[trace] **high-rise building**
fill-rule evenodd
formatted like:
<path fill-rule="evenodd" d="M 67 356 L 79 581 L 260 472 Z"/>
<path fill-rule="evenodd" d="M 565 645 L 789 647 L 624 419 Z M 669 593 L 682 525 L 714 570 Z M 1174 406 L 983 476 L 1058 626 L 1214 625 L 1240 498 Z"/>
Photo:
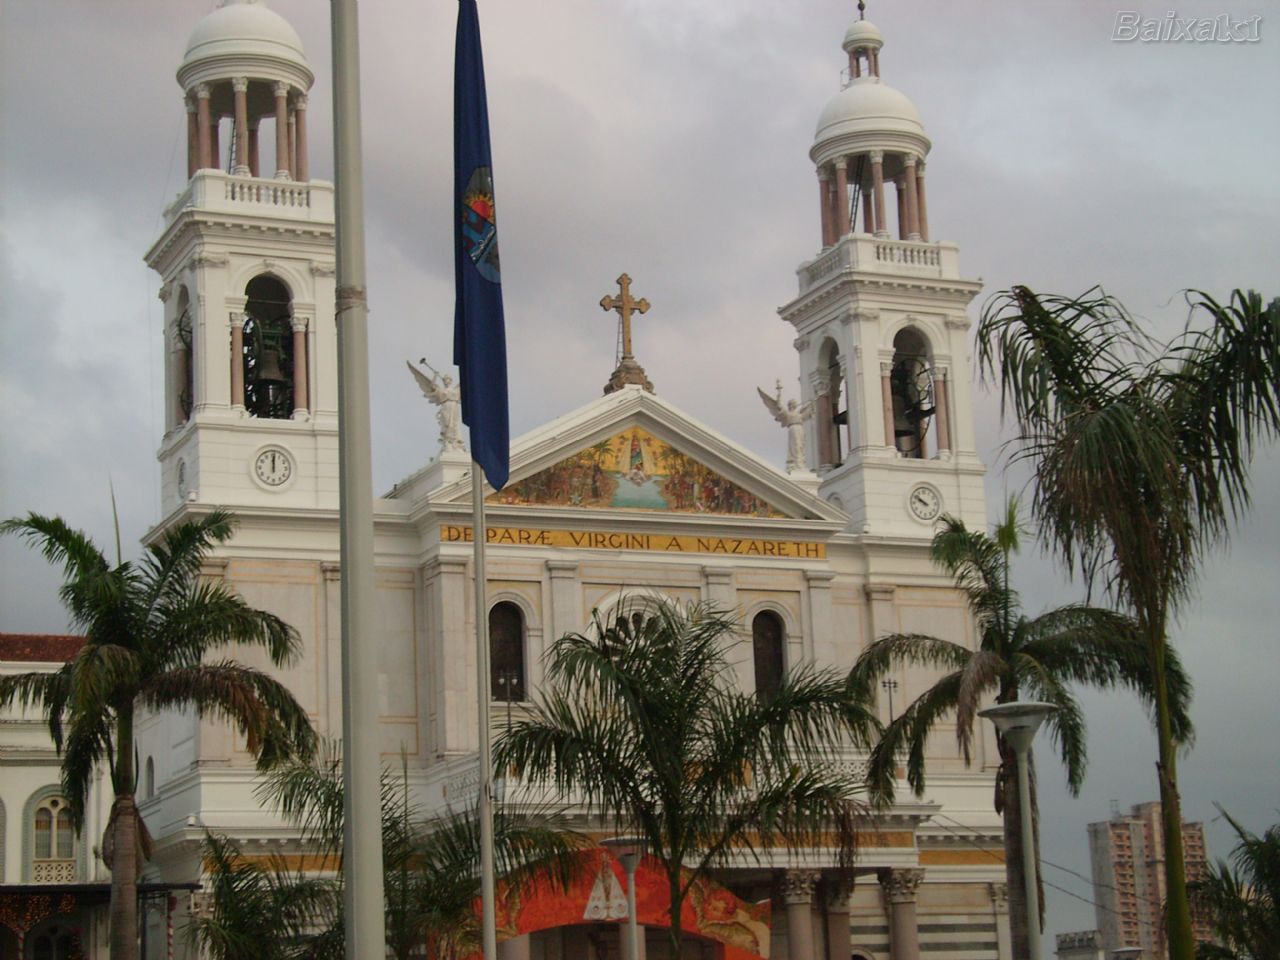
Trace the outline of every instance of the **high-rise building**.
<path fill-rule="evenodd" d="M 1143 960 L 1167 957 L 1162 920 L 1163 905 L 1166 895 L 1165 872 L 1165 852 L 1160 803 L 1151 802 L 1134 806 L 1127 814 L 1114 813 L 1110 820 L 1092 823 L 1088 826 L 1097 921 L 1106 957 L 1121 949 L 1140 949 Z M 1184 823 L 1181 827 L 1187 878 L 1191 881 L 1202 875 L 1206 865 L 1206 850 L 1202 823 Z M 1196 939 L 1210 940 L 1210 931 L 1204 919 L 1195 918 Z"/>

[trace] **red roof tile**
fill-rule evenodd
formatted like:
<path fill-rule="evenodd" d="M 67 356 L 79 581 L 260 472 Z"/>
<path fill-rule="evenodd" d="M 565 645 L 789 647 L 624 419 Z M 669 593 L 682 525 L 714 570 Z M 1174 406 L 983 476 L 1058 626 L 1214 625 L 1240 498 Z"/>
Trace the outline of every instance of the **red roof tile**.
<path fill-rule="evenodd" d="M 83 636 L 38 634 L 18 634 L 0 633 L 0 661 L 35 662 L 66 662 L 72 659 L 85 642 Z"/>

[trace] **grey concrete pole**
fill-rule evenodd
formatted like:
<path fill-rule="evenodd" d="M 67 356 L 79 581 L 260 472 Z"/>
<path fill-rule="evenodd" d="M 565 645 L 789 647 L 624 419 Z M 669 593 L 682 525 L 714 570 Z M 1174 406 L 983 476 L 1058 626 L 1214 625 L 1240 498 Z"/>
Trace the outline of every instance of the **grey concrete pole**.
<path fill-rule="evenodd" d="M 1015 743 L 1021 817 L 1022 847 L 1028 934 L 1029 960 L 1041 960 L 1042 953 L 1036 858 L 1035 853 L 1031 798 L 1028 771 L 1028 754 L 1030 747 L 1029 742 L 1024 744 Z"/>
<path fill-rule="evenodd" d="M 486 590 L 485 550 L 487 535 L 484 507 L 483 487 L 484 483 L 480 465 L 473 460 L 471 466 L 472 488 L 476 638 L 477 688 L 479 751 L 478 761 L 480 777 L 478 805 L 481 851 L 482 946 L 484 960 L 497 960 L 495 880 L 492 796 L 493 786 L 490 734 L 490 660 Z"/>
<path fill-rule="evenodd" d="M 347 960 L 382 958 L 386 953 L 380 797 L 380 752 L 378 735 L 375 582 L 368 368 L 369 363 L 363 207 L 357 0 L 331 0 L 332 26 L 337 267 L 336 316 L 338 337 L 341 569 L 341 631 L 344 816 L 344 881 L 345 953 Z"/>

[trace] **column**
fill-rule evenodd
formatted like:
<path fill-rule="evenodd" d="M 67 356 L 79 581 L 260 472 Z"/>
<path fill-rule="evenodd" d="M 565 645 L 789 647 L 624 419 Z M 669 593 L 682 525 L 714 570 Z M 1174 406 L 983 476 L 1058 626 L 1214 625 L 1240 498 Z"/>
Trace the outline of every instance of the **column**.
<path fill-rule="evenodd" d="M 498 960 L 530 960 L 530 935 L 526 934 L 503 941 L 498 944 Z"/>
<path fill-rule="evenodd" d="M 918 210 L 918 227 L 921 241 L 930 242 L 927 215 L 927 209 L 925 189 L 925 164 L 922 157 L 916 165 L 917 202 Z"/>
<path fill-rule="evenodd" d="M 189 179 L 199 168 L 199 128 L 197 114 L 197 106 L 193 98 L 189 94 L 185 99 L 185 105 L 187 113 L 187 166 Z"/>
<path fill-rule="evenodd" d="M 211 152 L 210 162 L 209 166 L 216 169 L 221 169 L 220 138 L 220 123 L 221 115 L 217 115 L 210 113 L 209 133 Z"/>
<path fill-rule="evenodd" d="M 916 165 L 918 159 L 913 155 L 908 154 L 903 158 L 906 168 L 903 178 L 905 189 L 905 203 L 907 218 L 907 240 L 919 241 L 921 237 L 919 222 L 919 214 Z"/>
<path fill-rule="evenodd" d="M 884 207 L 885 202 L 884 191 L 883 166 L 883 152 L 876 150 L 869 153 L 871 158 L 875 224 L 874 231 L 877 237 L 887 237 L 887 232 L 885 224 Z"/>
<path fill-rule="evenodd" d="M 288 84 L 284 82 L 277 82 L 274 87 L 275 100 L 276 168 L 274 178 L 280 180 L 290 180 L 290 172 L 288 168 L 289 141 L 288 132 Z"/>
<path fill-rule="evenodd" d="M 850 50 L 848 54 L 849 74 L 851 79 L 855 79 L 861 76 L 859 53 L 855 50 Z"/>
<path fill-rule="evenodd" d="M 234 99 L 235 152 L 233 173 L 238 176 L 247 176 L 249 172 L 248 155 L 247 78 L 237 77 L 232 80 Z"/>
<path fill-rule="evenodd" d="M 230 360 L 231 394 L 231 409 L 243 413 L 245 409 L 244 356 L 244 327 L 248 314 L 240 313 L 232 313 L 230 318 L 231 326 L 231 356 Z"/>
<path fill-rule="evenodd" d="M 254 118 L 249 121 L 248 130 L 248 156 L 249 174 L 253 177 L 260 177 L 259 146 L 259 134 L 260 122 L 258 118 Z"/>
<path fill-rule="evenodd" d="M 833 231 L 830 212 L 829 193 L 830 182 L 829 177 L 825 169 L 820 168 L 818 172 L 822 242 L 824 249 L 832 244 L 832 235 Z"/>
<path fill-rule="evenodd" d="M 863 189 L 861 196 L 862 201 L 863 227 L 863 232 L 867 234 L 874 234 L 875 230 L 875 226 L 874 215 L 871 191 Z"/>
<path fill-rule="evenodd" d="M 898 239 L 903 240 L 908 239 L 908 218 L 906 210 L 906 201 L 904 185 L 904 177 L 900 175 L 895 180 L 898 232 Z"/>
<path fill-rule="evenodd" d="M 198 168 L 205 169 L 212 167 L 212 152 L 210 134 L 210 91 L 208 85 L 203 83 L 196 86 L 197 129 L 198 142 L 197 147 L 197 158 Z"/>
<path fill-rule="evenodd" d="M 836 241 L 850 233 L 848 185 L 848 159 L 841 157 L 836 160 L 834 164 L 835 175 L 834 220 Z"/>
<path fill-rule="evenodd" d="M 813 390 L 815 411 L 814 422 L 817 433 L 818 467 L 819 471 L 829 470 L 833 464 L 833 453 L 831 440 L 832 414 L 830 395 L 830 383 L 824 370 L 811 374 L 811 386 Z"/>
<path fill-rule="evenodd" d="M 835 574 L 828 570 L 805 570 L 811 634 L 810 642 L 805 645 L 804 653 L 807 660 L 834 664 L 837 651 L 834 639 L 834 624 L 831 586 Z"/>
<path fill-rule="evenodd" d="M 827 960 L 849 960 L 852 952 L 852 941 L 850 921 L 850 899 L 852 895 L 854 884 L 852 879 L 829 881 L 826 891 L 826 924 Z"/>
<path fill-rule="evenodd" d="M 297 180 L 296 142 L 297 144 L 296 131 L 296 114 L 291 111 L 288 122 L 289 140 L 289 167 L 291 179 Z"/>
<path fill-rule="evenodd" d="M 585 625 L 578 620 L 581 615 L 581 592 L 578 578 L 579 566 L 576 561 L 562 560 L 547 560 L 546 564 L 550 581 L 551 605 L 549 620 L 549 626 L 552 642 L 568 633 L 582 629 Z"/>
<path fill-rule="evenodd" d="M 935 415 L 938 431 L 938 452 L 951 451 L 951 445 L 949 419 L 949 401 L 947 387 L 947 371 L 945 367 L 937 367 L 934 371 Z"/>
<path fill-rule="evenodd" d="M 895 433 L 891 382 L 892 364 L 888 362 L 881 362 L 880 366 L 881 372 L 884 442 L 887 447 L 897 448 Z"/>
<path fill-rule="evenodd" d="M 296 178 L 302 182 L 309 182 L 309 159 L 307 141 L 306 113 L 308 101 L 306 94 L 301 94 L 296 97 L 294 111 L 295 115 L 296 153 Z"/>
<path fill-rule="evenodd" d="M 989 887 L 992 899 L 992 906 L 995 919 L 997 936 L 997 960 L 1013 960 L 1013 954 L 1009 912 L 1008 891 L 1007 885 L 1003 883 L 990 883 Z"/>
<path fill-rule="evenodd" d="M 919 939 L 918 935 L 916 891 L 925 874 L 923 869 L 892 869 L 881 872 L 880 883 L 889 913 L 891 960 L 919 960 Z"/>
<path fill-rule="evenodd" d="M 310 408 L 308 392 L 308 348 L 307 334 L 308 320 L 304 317 L 293 317 L 291 321 L 293 336 L 293 420 L 304 420 L 308 418 Z"/>
<path fill-rule="evenodd" d="M 868 49 L 869 68 L 873 77 L 880 77 L 880 72 L 877 48 L 872 47 Z"/>
<path fill-rule="evenodd" d="M 812 911 L 813 892 L 818 878 L 817 871 L 789 870 L 783 876 L 783 894 L 786 910 L 789 951 L 789 960 L 815 960 Z"/>

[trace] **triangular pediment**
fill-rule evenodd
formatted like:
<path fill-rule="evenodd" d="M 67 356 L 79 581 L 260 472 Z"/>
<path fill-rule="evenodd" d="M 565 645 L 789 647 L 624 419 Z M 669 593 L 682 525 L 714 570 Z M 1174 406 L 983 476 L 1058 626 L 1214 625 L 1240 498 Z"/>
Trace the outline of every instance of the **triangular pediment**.
<path fill-rule="evenodd" d="M 639 388 L 627 387 L 536 429 L 512 442 L 509 483 L 500 491 L 487 490 L 486 502 L 494 508 L 570 511 L 617 511 L 759 520 L 844 521 L 844 514 L 768 463 L 659 398 Z M 470 497 L 470 481 L 461 477 L 428 495 L 434 503 L 467 503 Z"/>
<path fill-rule="evenodd" d="M 710 515 L 744 515 L 782 519 L 786 514 L 686 451 L 634 423 L 608 437 L 576 451 L 548 467 L 508 484 L 503 490 L 488 495 L 487 502 L 514 505 L 661 511 Z"/>

